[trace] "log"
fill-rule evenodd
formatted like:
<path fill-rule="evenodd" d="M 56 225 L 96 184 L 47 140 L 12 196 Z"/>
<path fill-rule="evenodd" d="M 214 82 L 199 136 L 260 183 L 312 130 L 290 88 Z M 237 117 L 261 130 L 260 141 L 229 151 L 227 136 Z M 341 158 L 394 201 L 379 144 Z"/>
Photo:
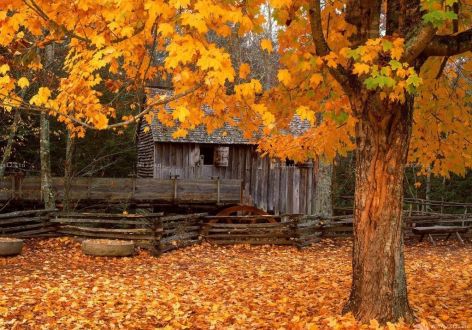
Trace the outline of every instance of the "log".
<path fill-rule="evenodd" d="M 54 218 L 56 219 L 51 219 L 50 222 L 55 223 L 86 223 L 111 224 L 115 224 L 122 225 L 120 224 L 139 225 L 149 225 L 153 224 L 149 221 L 145 219 L 129 220 L 118 220 L 100 219 L 78 218 L 69 219 L 67 218 Z"/>
<path fill-rule="evenodd" d="M 146 234 L 151 233 L 154 231 L 147 229 L 116 229 L 87 227 L 69 226 L 64 226 L 60 229 L 70 230 L 68 229 L 83 231 L 88 232 L 92 232 L 113 233 L 118 233 L 137 234 Z"/>
<path fill-rule="evenodd" d="M 57 209 L 45 209 L 41 210 L 32 210 L 22 211 L 18 211 L 7 213 L 0 214 L 0 219 L 16 218 L 26 216 L 32 215 L 39 214 L 49 213 L 57 211 Z"/>
<path fill-rule="evenodd" d="M 118 239 L 137 240 L 154 240 L 157 238 L 153 235 L 136 235 L 108 233 L 106 233 L 84 232 L 70 229 L 60 229 L 56 232 L 63 234 L 75 236 L 89 237 L 102 238 Z"/>

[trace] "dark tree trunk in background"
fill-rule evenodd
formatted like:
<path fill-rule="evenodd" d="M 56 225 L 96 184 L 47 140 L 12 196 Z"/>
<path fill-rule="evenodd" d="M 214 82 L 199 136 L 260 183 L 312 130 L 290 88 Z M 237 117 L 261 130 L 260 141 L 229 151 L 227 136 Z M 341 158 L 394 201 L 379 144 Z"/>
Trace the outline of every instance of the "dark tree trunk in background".
<path fill-rule="evenodd" d="M 50 136 L 49 121 L 45 112 L 41 112 L 40 119 L 40 150 L 41 172 L 41 190 L 45 208 L 50 209 L 55 208 L 55 198 L 52 186 L 51 168 L 50 157 Z"/>
<path fill-rule="evenodd" d="M 344 311 L 351 311 L 357 319 L 366 322 L 374 318 L 381 322 L 393 321 L 403 318 L 407 321 L 413 321 L 413 314 L 408 303 L 403 246 L 402 216 L 404 167 L 406 163 L 412 123 L 413 99 L 408 100 L 405 104 L 383 104 L 376 93 L 355 99 L 352 105 L 360 115 L 356 129 L 356 139 L 357 149 L 354 236 L 353 255 L 353 281 L 350 297 Z"/>
<path fill-rule="evenodd" d="M 67 212 L 71 210 L 70 192 L 71 190 L 71 181 L 73 177 L 73 157 L 75 146 L 75 140 L 71 136 L 70 131 L 67 131 L 66 142 L 66 150 L 64 168 L 64 191 L 63 210 Z"/>
<path fill-rule="evenodd" d="M 14 116 L 13 121 L 10 127 L 10 130 L 8 138 L 7 143 L 4 150 L 3 149 L 3 153 L 0 165 L 0 178 L 4 176 L 5 172 L 6 164 L 10 158 L 11 156 L 13 144 L 18 128 L 20 121 L 21 117 L 20 112 L 19 110 L 16 110 Z"/>

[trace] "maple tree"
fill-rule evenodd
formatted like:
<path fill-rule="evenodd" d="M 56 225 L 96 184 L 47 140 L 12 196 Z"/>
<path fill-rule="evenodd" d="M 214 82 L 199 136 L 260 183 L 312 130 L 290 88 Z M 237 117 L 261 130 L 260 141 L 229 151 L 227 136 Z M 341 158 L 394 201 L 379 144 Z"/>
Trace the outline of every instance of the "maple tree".
<path fill-rule="evenodd" d="M 366 0 L 270 0 L 271 13 L 281 26 L 277 44 L 265 39 L 261 41 L 261 49 L 268 53 L 277 51 L 280 56 L 279 84 L 266 91 L 259 80 L 250 78 L 250 63 L 233 63 L 230 53 L 213 42 L 213 35 L 228 38 L 234 29 L 241 35 L 260 32 L 267 14 L 260 9 L 264 1 L 163 0 L 91 1 L 4 0 L 0 4 L 0 45 L 2 52 L 0 67 L 0 102 L 7 111 L 18 108 L 49 113 L 67 124 L 71 132 L 83 137 L 85 128 L 114 129 L 143 118 L 151 121 L 155 109 L 159 121 L 170 126 L 180 123 L 174 138 L 185 136 L 189 130 L 202 123 L 210 132 L 226 122 L 241 127 L 248 137 L 262 130 L 266 137 L 260 141 L 260 149 L 273 155 L 301 161 L 309 157 L 331 158 L 351 150 L 356 150 L 355 235 L 353 257 L 353 284 L 349 301 L 345 309 L 361 320 L 377 319 L 381 322 L 413 319 L 408 302 L 404 267 L 401 218 L 403 171 L 408 159 L 429 166 L 434 173 L 446 175 L 450 172 L 462 173 L 472 165 L 470 134 L 471 111 L 467 105 L 470 76 L 470 51 L 472 47 L 470 0 Z M 44 80 L 45 60 L 43 48 L 52 43 L 63 45 L 66 50 L 62 72 L 54 89 Z M 104 102 L 99 87 L 116 94 L 135 91 L 136 100 L 129 115 L 117 119 L 113 104 Z M 143 102 L 146 86 L 157 80 L 171 80 L 174 95 L 158 95 Z M 299 137 L 285 134 L 295 114 L 314 126 Z M 203 111 L 201 104 L 211 105 L 212 112 Z M 171 113 L 163 107 L 167 103 L 175 110 Z M 25 98 L 20 96 L 25 89 L 31 97 Z M 104 79 L 104 70 L 113 75 Z"/>
<path fill-rule="evenodd" d="M 343 311 L 352 311 L 357 318 L 366 321 L 374 318 L 382 322 L 400 319 L 413 320 L 413 315 L 408 302 L 403 256 L 402 218 L 403 174 L 409 151 L 411 160 L 430 166 L 434 172 L 445 175 L 450 171 L 462 173 L 470 166 L 471 145 L 466 137 L 470 129 L 470 109 L 466 92 L 469 86 L 470 66 L 463 68 L 472 49 L 472 31 L 470 27 L 470 11 L 468 2 L 446 1 L 339 1 L 325 2 L 323 7 L 319 1 L 310 1 L 304 6 L 298 7 L 295 2 L 279 2 L 278 16 L 289 25 L 279 38 L 282 50 L 285 54 L 281 62 L 287 67 L 278 72 L 282 87 L 267 94 L 281 107 L 289 108 L 283 100 L 288 100 L 302 118 L 315 121 L 317 112 L 324 114 L 321 125 L 304 136 L 291 138 L 293 158 L 301 154 L 299 150 L 328 155 L 354 148 L 356 153 L 355 228 L 353 259 L 353 282 L 350 297 Z M 284 135 L 275 141 L 268 140 L 264 146 L 287 149 Z M 410 147 L 411 132 L 414 128 L 414 136 Z M 298 47 L 294 46 L 293 38 L 297 38 Z M 355 137 L 355 144 L 351 144 L 350 136 Z"/>

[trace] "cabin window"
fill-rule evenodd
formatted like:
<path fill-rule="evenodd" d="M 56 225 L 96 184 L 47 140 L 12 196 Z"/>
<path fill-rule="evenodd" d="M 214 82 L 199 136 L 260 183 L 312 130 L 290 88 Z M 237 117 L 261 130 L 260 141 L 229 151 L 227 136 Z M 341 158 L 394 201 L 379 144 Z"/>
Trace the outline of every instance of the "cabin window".
<path fill-rule="evenodd" d="M 214 159 L 214 150 L 213 146 L 202 146 L 204 145 L 200 146 L 200 157 L 203 158 L 203 164 L 206 165 L 213 165 Z"/>
<path fill-rule="evenodd" d="M 293 166 L 295 165 L 295 161 L 288 158 L 286 158 L 286 166 Z"/>
<path fill-rule="evenodd" d="M 216 146 L 214 150 L 214 165 L 216 166 L 223 167 L 227 167 L 229 162 L 229 147 L 227 146 Z"/>

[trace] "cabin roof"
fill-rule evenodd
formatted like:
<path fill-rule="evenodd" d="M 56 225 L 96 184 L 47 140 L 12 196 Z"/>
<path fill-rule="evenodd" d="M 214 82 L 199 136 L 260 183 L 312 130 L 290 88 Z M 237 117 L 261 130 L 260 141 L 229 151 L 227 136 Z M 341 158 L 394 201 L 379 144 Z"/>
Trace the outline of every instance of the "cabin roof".
<path fill-rule="evenodd" d="M 191 143 L 214 144 L 247 144 L 245 145 L 257 144 L 256 139 L 248 139 L 244 137 L 241 130 L 233 126 L 226 124 L 222 127 L 215 130 L 210 134 L 206 131 L 205 125 L 199 125 L 194 129 L 189 131 L 186 137 L 180 138 L 173 138 L 172 135 L 178 128 L 178 126 L 170 127 L 164 125 L 157 120 L 156 116 L 154 116 L 151 126 L 152 137 L 154 142 L 170 142 Z M 310 127 L 310 125 L 307 121 L 303 120 L 301 120 L 297 115 L 290 124 L 290 134 L 300 135 Z M 147 89 L 147 93 L 154 95 L 157 94 L 170 94 L 171 91 L 153 87 Z M 208 107 L 208 111 L 212 110 Z"/>
<path fill-rule="evenodd" d="M 168 127 L 160 123 L 154 118 L 151 127 L 154 142 L 173 142 L 194 143 L 217 144 L 256 144 L 255 140 L 251 140 L 244 138 L 242 132 L 236 128 L 226 124 L 222 128 L 218 128 L 209 135 L 203 125 L 198 126 L 194 129 L 189 131 L 186 137 L 176 139 L 171 136 L 177 128 L 175 127 Z"/>

